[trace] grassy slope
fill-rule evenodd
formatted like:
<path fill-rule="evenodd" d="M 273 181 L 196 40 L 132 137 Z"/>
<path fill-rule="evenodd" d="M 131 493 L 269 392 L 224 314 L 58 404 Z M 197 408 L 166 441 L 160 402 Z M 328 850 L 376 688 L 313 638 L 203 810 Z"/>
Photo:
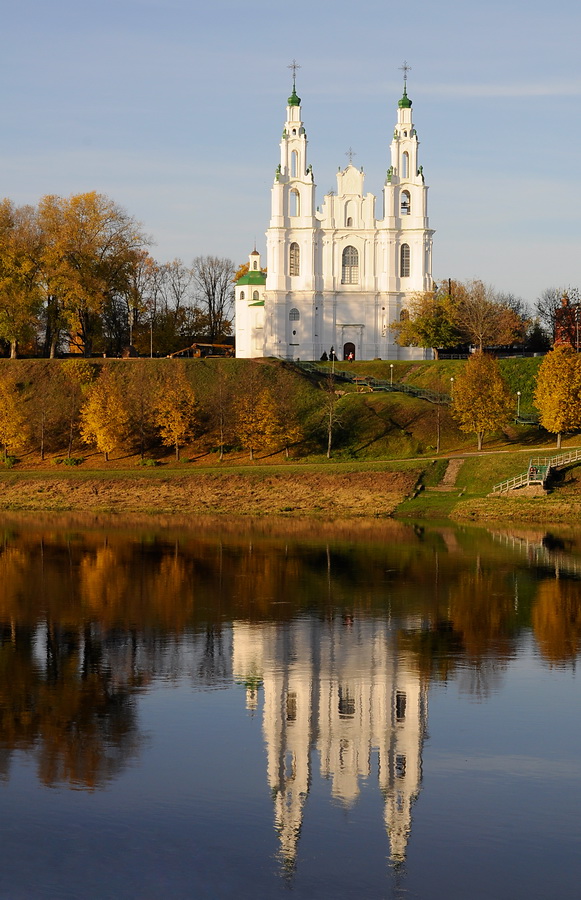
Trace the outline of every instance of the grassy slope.
<path fill-rule="evenodd" d="M 51 457 L 63 452 L 54 446 L 44 466 L 34 451 L 22 455 L 20 464 L 14 469 L 0 473 L 0 484 L 13 484 L 20 479 L 57 478 L 62 485 L 99 480 L 135 480 L 143 487 L 194 474 L 215 476 L 250 474 L 253 479 L 282 474 L 291 480 L 300 472 L 323 470 L 329 475 L 356 471 L 413 469 L 414 479 L 420 475 L 426 488 L 437 486 L 446 468 L 445 460 L 434 461 L 437 423 L 437 407 L 403 394 L 359 393 L 344 384 L 336 384 L 346 392 L 337 403 L 340 423 L 334 436 L 333 460 L 325 460 L 325 432 L 321 406 L 321 385 L 290 366 L 266 360 L 263 365 L 265 376 L 279 390 L 291 390 L 309 437 L 287 463 L 281 453 L 261 454 L 262 458 L 252 465 L 244 452 L 233 450 L 220 464 L 210 444 L 202 438 L 185 450 L 183 463 L 175 464 L 170 454 L 160 453 L 164 466 L 156 469 L 136 469 L 137 457 L 130 451 L 121 453 L 106 467 L 97 453 L 81 447 L 76 451 L 87 459 L 79 469 L 55 469 Z M 499 455 L 476 455 L 465 460 L 456 480 L 456 490 L 445 493 L 425 491 L 399 508 L 402 514 L 440 516 L 458 513 L 478 505 L 498 509 L 498 501 L 482 500 L 494 484 L 526 469 L 529 453 L 553 454 L 554 439 L 538 429 L 512 425 L 502 434 L 487 437 L 485 451 L 500 450 Z M 448 393 L 451 379 L 461 371 L 463 360 L 417 363 L 393 362 L 393 380 Z M 223 366 L 242 387 L 249 360 L 188 360 L 185 365 L 195 388 L 202 413 L 210 398 L 216 371 Z M 540 359 L 502 359 L 501 366 L 513 393 L 521 391 L 521 411 L 531 412 L 534 378 Z M 441 407 L 441 457 L 475 451 L 473 436 L 459 433 L 446 407 Z M 0 375 L 10 370 L 28 390 L 58 363 L 44 360 L 0 360 Z M 350 363 L 353 372 L 389 380 L 391 371 L 389 361 Z M 106 361 L 130 376 L 133 361 Z M 164 366 L 165 360 L 141 360 L 152 373 Z M 568 503 L 576 504 L 576 486 L 570 490 Z M 502 515 L 522 515 L 517 510 L 509 513 L 506 501 Z M 48 500 L 38 491 L 38 509 Z M 395 463 L 407 459 L 420 460 L 414 463 Z M 148 506 L 142 496 L 138 507 Z M 282 499 L 277 509 L 285 508 Z"/>

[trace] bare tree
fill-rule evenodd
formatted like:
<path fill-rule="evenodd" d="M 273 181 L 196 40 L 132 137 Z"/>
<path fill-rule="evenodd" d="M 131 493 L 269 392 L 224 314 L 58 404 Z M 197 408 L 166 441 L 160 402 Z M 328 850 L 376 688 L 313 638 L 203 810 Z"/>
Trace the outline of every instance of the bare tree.
<path fill-rule="evenodd" d="M 568 296 L 570 302 L 577 304 L 581 301 L 581 297 L 579 289 L 574 287 L 552 287 L 544 290 L 536 302 L 536 310 L 541 325 L 548 335 L 552 342 L 555 337 L 555 328 L 557 315 L 557 311 L 562 307 L 562 299 L 564 295 Z"/>
<path fill-rule="evenodd" d="M 196 300 L 204 318 L 206 335 L 209 341 L 213 344 L 232 332 L 232 325 L 231 318 L 234 300 L 234 275 L 236 268 L 232 260 L 210 256 L 202 256 L 194 258 L 192 270 Z"/>

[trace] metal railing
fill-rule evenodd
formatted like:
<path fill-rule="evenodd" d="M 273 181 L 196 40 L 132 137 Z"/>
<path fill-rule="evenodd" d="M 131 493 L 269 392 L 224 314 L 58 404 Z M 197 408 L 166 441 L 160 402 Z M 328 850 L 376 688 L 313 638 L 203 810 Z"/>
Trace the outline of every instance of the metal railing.
<path fill-rule="evenodd" d="M 494 486 L 492 490 L 492 494 L 499 493 L 504 493 L 523 486 L 524 485 L 537 484 L 544 485 L 549 476 L 551 469 L 562 467 L 581 460 L 581 448 L 548 458 L 544 458 L 538 457 L 530 459 L 528 468 L 526 472 L 504 481 Z"/>

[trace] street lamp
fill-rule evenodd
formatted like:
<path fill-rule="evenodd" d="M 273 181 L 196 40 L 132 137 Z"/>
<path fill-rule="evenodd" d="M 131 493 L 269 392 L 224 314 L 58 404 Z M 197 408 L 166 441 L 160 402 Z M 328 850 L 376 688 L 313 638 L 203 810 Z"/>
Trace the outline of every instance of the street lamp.
<path fill-rule="evenodd" d="M 521 391 L 517 391 L 517 418 L 521 417 L 520 416 L 520 407 L 521 395 Z"/>
<path fill-rule="evenodd" d="M 451 376 L 450 379 L 450 396 L 452 397 L 453 395 L 454 379 L 455 381 L 454 376 Z"/>
<path fill-rule="evenodd" d="M 390 364 L 390 387 L 394 386 L 393 385 L 393 368 L 394 368 L 393 364 Z"/>

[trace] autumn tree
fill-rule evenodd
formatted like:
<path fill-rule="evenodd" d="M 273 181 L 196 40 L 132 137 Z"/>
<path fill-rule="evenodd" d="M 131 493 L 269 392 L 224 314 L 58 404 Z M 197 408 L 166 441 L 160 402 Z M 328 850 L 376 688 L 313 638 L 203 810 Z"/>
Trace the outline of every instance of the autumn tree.
<path fill-rule="evenodd" d="M 174 360 L 168 362 L 157 392 L 153 419 L 158 430 L 163 444 L 169 447 L 174 447 L 176 462 L 180 457 L 180 448 L 187 440 L 192 438 L 197 424 L 196 403 L 195 393 L 187 377 L 183 363 Z"/>
<path fill-rule="evenodd" d="M 323 405 L 323 421 L 326 434 L 327 444 L 327 459 L 331 458 L 333 439 L 336 428 L 340 423 L 340 417 L 337 410 L 338 397 L 334 375 L 330 373 L 324 382 L 323 387 L 324 394 Z"/>
<path fill-rule="evenodd" d="M 234 395 L 232 382 L 221 364 L 215 371 L 211 384 L 211 393 L 208 399 L 208 422 L 210 433 L 215 439 L 219 448 L 219 459 L 223 460 L 226 443 L 233 430 L 233 415 Z"/>
<path fill-rule="evenodd" d="M 196 302 L 200 309 L 205 322 L 205 333 L 210 343 L 219 342 L 232 331 L 232 324 L 231 319 L 234 302 L 234 283 L 235 265 L 231 259 L 209 256 L 200 256 L 193 259 L 192 272 L 195 292 Z"/>
<path fill-rule="evenodd" d="M 80 428 L 83 441 L 88 444 L 94 444 L 100 452 L 104 453 L 105 460 L 108 461 L 110 453 L 126 441 L 128 434 L 129 417 L 124 388 L 117 374 L 108 367 L 102 369 L 100 376 L 90 389 L 88 396 L 80 411 L 81 424 Z"/>
<path fill-rule="evenodd" d="M 74 439 L 79 426 L 79 416 L 83 400 L 95 376 L 95 366 L 82 358 L 73 358 L 63 362 L 61 368 L 64 379 L 63 399 L 67 434 L 67 457 L 71 458 Z"/>
<path fill-rule="evenodd" d="M 501 346 L 523 341 L 528 323 L 527 318 L 515 310 L 515 304 L 501 295 L 496 295 L 492 289 L 480 281 L 476 280 L 463 284 L 453 281 L 450 296 L 451 321 L 464 341 L 476 347 L 481 351 L 488 346 Z"/>
<path fill-rule="evenodd" d="M 501 373 L 496 358 L 478 351 L 468 359 L 463 371 L 455 378 L 452 400 L 451 412 L 454 419 L 458 422 L 460 430 L 467 433 L 476 433 L 479 451 L 482 449 L 485 432 L 493 432 L 501 428 L 512 418 L 514 402 L 509 389 Z"/>
<path fill-rule="evenodd" d="M 68 329 L 70 341 L 77 344 L 86 356 L 90 356 L 101 330 L 104 311 L 122 297 L 130 296 L 132 282 L 131 277 L 146 239 L 138 223 L 124 210 L 103 194 L 91 192 L 72 196 L 67 199 L 56 196 L 45 196 L 39 204 L 39 221 L 44 237 L 43 267 L 47 295 L 53 297 L 55 328 L 61 324 Z"/>
<path fill-rule="evenodd" d="M 233 405 L 233 432 L 240 445 L 249 452 L 250 459 L 254 460 L 255 451 L 273 448 L 275 442 L 276 422 L 276 403 L 268 378 L 271 374 L 260 364 L 253 361 L 248 364 L 237 383 L 237 397 Z"/>
<path fill-rule="evenodd" d="M 3 447 L 3 459 L 6 463 L 8 451 L 18 451 L 24 449 L 27 443 L 29 435 L 29 429 L 27 421 L 27 415 L 24 407 L 22 395 L 14 379 L 7 375 L 1 375 L 0 380 L 0 442 Z"/>
<path fill-rule="evenodd" d="M 35 325 L 42 306 L 42 294 L 40 289 L 38 276 L 40 265 L 42 239 L 34 208 L 29 206 L 15 207 L 10 200 L 4 199 L 0 204 L 0 338 L 6 340 L 10 345 L 11 359 L 16 357 L 18 344 L 23 341 L 30 341 L 34 338 Z"/>
<path fill-rule="evenodd" d="M 452 347 L 461 342 L 461 335 L 453 322 L 451 303 L 448 293 L 437 290 L 429 292 L 417 293 L 411 297 L 399 321 L 393 322 L 390 326 L 396 333 L 396 342 L 401 346 L 415 346 L 434 349 L 437 358 L 438 348 Z"/>
<path fill-rule="evenodd" d="M 581 428 L 581 356 L 573 351 L 570 346 L 558 346 L 544 357 L 538 372 L 534 394 L 535 403 L 540 415 L 540 424 L 547 430 L 557 435 L 557 448 L 561 447 L 562 432 L 573 431 Z"/>
<path fill-rule="evenodd" d="M 535 305 L 538 318 L 541 325 L 549 337 L 552 342 L 555 338 L 556 323 L 558 313 L 562 306 L 562 299 L 565 295 L 573 305 L 581 303 L 581 294 L 578 288 L 569 286 L 570 287 L 553 287 L 545 289 L 538 298 Z M 570 337 L 571 346 L 575 346 L 576 335 L 572 333 Z"/>

